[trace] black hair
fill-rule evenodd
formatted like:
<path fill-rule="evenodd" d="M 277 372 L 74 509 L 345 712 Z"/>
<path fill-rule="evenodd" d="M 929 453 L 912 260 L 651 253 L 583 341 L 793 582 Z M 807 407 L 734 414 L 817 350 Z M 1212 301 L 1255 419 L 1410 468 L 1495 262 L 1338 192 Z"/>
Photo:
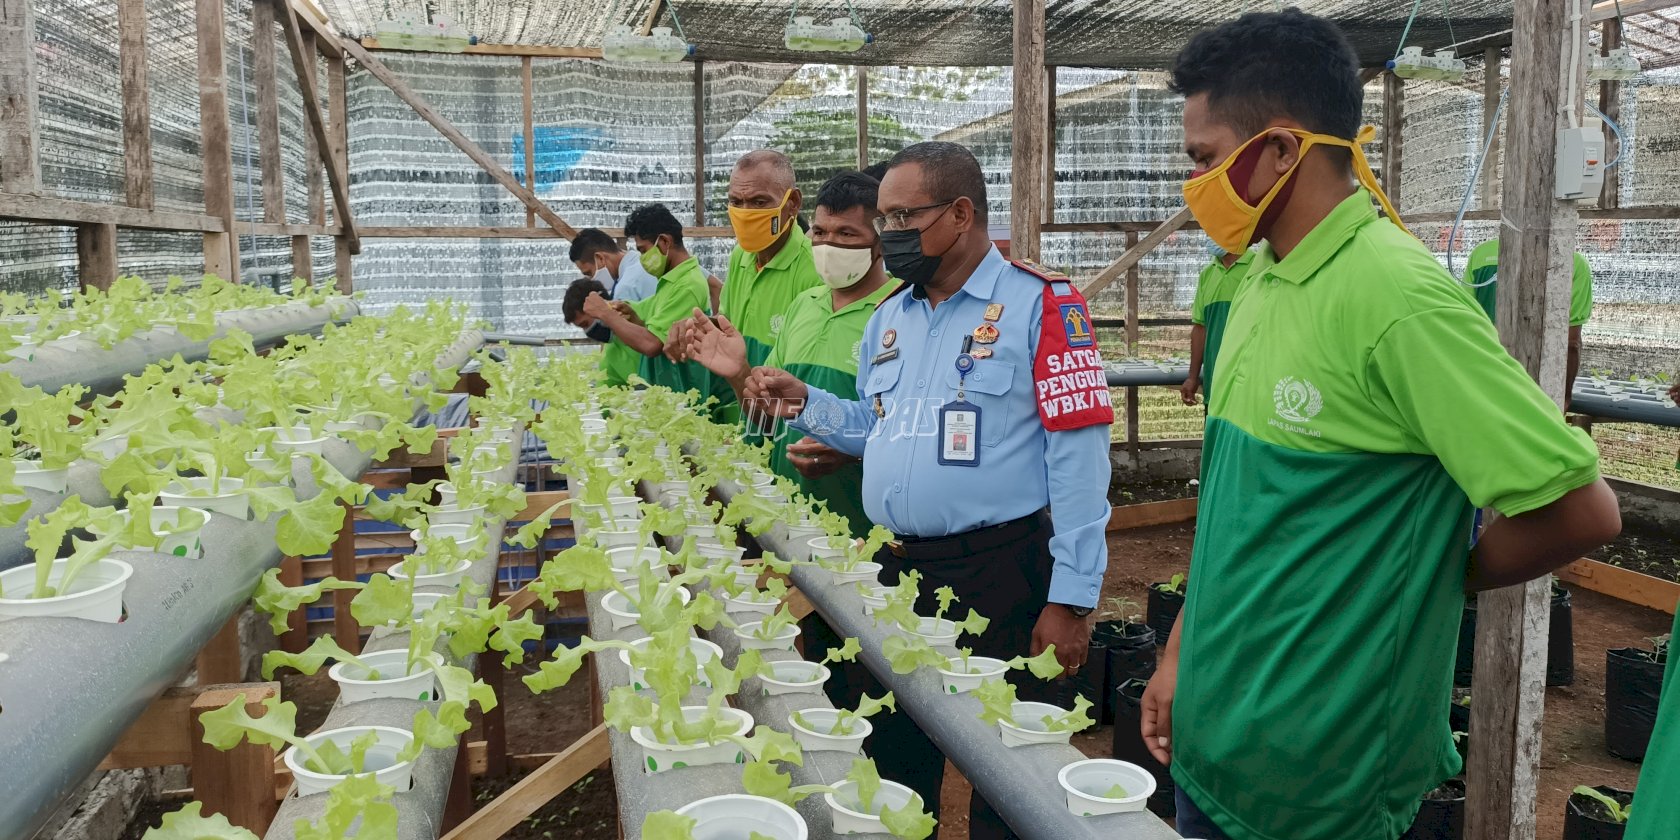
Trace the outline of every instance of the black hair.
<path fill-rule="evenodd" d="M 638 207 L 630 213 L 625 223 L 625 233 L 627 237 L 653 240 L 662 235 L 669 235 L 674 246 L 681 247 L 683 242 L 681 224 L 665 205 L 658 203 Z"/>
<path fill-rule="evenodd" d="M 574 322 L 582 310 L 583 304 L 588 295 L 593 292 L 599 292 L 606 296 L 606 289 L 601 283 L 591 278 L 585 277 L 573 281 L 568 287 L 563 297 L 562 304 L 562 316 L 566 323 L 570 324 Z"/>
<path fill-rule="evenodd" d="M 863 172 L 843 172 L 832 177 L 819 188 L 816 198 L 816 206 L 834 213 L 842 213 L 861 206 L 865 208 L 865 217 L 870 218 L 879 215 L 878 204 L 879 181 Z"/>
<path fill-rule="evenodd" d="M 570 245 L 569 258 L 573 263 L 593 258 L 598 252 L 614 253 L 621 250 L 615 240 L 604 232 L 596 228 L 587 228 L 580 231 Z"/>
<path fill-rule="evenodd" d="M 1291 119 L 1313 132 L 1353 140 L 1361 124 L 1363 91 L 1357 55 L 1342 31 L 1331 21 L 1290 8 L 1282 11 L 1250 13 L 1195 35 L 1176 57 L 1171 70 L 1170 90 L 1188 97 L 1206 92 L 1211 113 L 1246 138 L 1266 130 L 1279 116 Z"/>
<path fill-rule="evenodd" d="M 970 199 L 981 219 L 985 219 L 988 211 L 986 186 L 982 170 L 974 155 L 965 147 L 955 143 L 940 141 L 927 141 L 908 146 L 893 156 L 887 164 L 888 171 L 907 164 L 918 164 L 922 170 L 924 191 L 935 201 L 951 201 L 963 197 Z"/>
<path fill-rule="evenodd" d="M 878 182 L 884 179 L 886 173 L 889 167 L 887 162 L 883 161 L 871 165 L 862 169 L 861 173 L 873 179 Z"/>

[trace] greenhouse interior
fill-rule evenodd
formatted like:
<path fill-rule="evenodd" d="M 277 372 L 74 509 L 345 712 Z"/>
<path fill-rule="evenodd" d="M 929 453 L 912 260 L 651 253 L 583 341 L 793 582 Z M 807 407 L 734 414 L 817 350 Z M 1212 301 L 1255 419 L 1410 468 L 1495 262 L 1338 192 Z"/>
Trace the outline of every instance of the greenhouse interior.
<path fill-rule="evenodd" d="M 1678 0 L 1321 0 L 1163 4 L 1106 0 L 0 0 L 0 626 L 0 840 L 635 840 L 990 840 L 1680 840 L 1680 680 L 1668 655 L 1680 591 L 1680 8 Z"/>

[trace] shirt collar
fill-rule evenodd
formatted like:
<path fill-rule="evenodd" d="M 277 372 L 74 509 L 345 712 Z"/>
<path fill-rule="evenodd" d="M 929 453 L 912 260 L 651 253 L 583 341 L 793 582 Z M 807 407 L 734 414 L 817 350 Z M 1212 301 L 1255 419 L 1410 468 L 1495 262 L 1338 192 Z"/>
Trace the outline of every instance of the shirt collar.
<path fill-rule="evenodd" d="M 811 248 L 808 237 L 795 221 L 785 244 L 759 271 L 761 273 L 773 270 L 784 270 L 788 268 L 802 251 L 808 254 Z"/>
<path fill-rule="evenodd" d="M 1365 225 L 1378 218 L 1370 193 L 1365 188 L 1360 188 L 1338 205 L 1282 260 L 1278 260 L 1268 241 L 1264 246 L 1265 274 L 1300 285 L 1310 279 Z"/>
<path fill-rule="evenodd" d="M 991 245 L 986 255 L 974 270 L 960 289 L 952 295 L 953 299 L 959 295 L 966 295 L 987 302 L 991 301 L 996 288 L 997 279 L 1010 264 L 1003 257 L 995 245 Z M 912 300 L 919 301 L 925 300 L 925 296 L 917 294 L 919 289 L 910 294 L 903 295 L 905 306 L 909 306 Z"/>
<path fill-rule="evenodd" d="M 657 279 L 658 285 L 665 285 L 667 281 L 677 279 L 686 274 L 698 271 L 698 258 L 691 255 L 688 259 L 668 269 L 665 274 Z"/>
<path fill-rule="evenodd" d="M 830 310 L 829 315 L 838 315 L 859 308 L 866 307 L 872 310 L 878 308 L 879 304 L 899 286 L 900 282 L 889 275 L 885 283 L 868 295 L 851 303 L 837 311 L 832 311 L 832 292 L 825 286 L 819 287 L 822 301 L 826 304 L 824 308 Z"/>

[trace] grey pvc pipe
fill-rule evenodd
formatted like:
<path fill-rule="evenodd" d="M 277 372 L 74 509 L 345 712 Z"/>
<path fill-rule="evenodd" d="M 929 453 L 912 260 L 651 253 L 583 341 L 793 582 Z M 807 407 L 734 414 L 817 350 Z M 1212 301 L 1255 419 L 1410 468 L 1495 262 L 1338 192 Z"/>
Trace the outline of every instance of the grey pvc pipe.
<path fill-rule="evenodd" d="M 1177 385 L 1182 384 L 1188 376 L 1188 365 L 1171 365 L 1168 370 L 1152 364 L 1119 363 L 1106 366 L 1106 376 L 1107 384 L 1112 387 L 1132 386 Z"/>
<path fill-rule="evenodd" d="M 441 828 L 460 740 L 454 747 L 423 750 L 413 769 L 413 787 L 397 793 L 394 801 L 398 811 L 398 840 L 435 840 L 443 833 Z M 435 712 L 440 703 L 411 700 L 386 699 L 346 704 L 339 698 L 319 731 L 355 726 L 387 726 L 411 731 L 414 714 L 425 707 Z M 290 840 L 296 836 L 295 826 L 299 820 L 317 822 L 323 817 L 329 795 L 296 796 L 295 788 L 281 804 L 264 840 Z M 468 570 L 467 577 L 488 591 L 498 572 L 505 520 L 491 520 L 484 525 L 491 550 Z M 365 652 L 408 648 L 409 633 L 385 627 L 372 628 Z M 517 464 L 510 464 L 497 477 L 510 483 L 516 475 Z M 455 664 L 470 670 L 476 666 L 477 654 L 471 654 Z M 446 588 L 421 586 L 418 591 L 448 593 Z M 500 652 L 491 651 L 489 655 L 502 656 Z"/>
<path fill-rule="evenodd" d="M 497 333 L 486 333 L 484 339 L 486 344 L 506 344 L 520 346 L 545 346 L 547 342 L 546 338 L 539 336 L 520 335 Z"/>
<path fill-rule="evenodd" d="M 808 564 L 797 564 L 790 577 L 840 637 L 857 637 L 863 649 L 858 658 L 895 696 L 898 703 L 992 805 L 1015 832 L 1027 840 L 1169 840 L 1180 837 L 1149 811 L 1090 817 L 1076 817 L 1066 808 L 1066 797 L 1056 778 L 1062 766 L 1087 758 L 1072 745 L 1040 745 L 1012 748 L 1003 746 L 996 726 L 979 721 L 980 703 L 967 694 L 946 695 L 938 675 L 926 667 L 908 675 L 894 674 L 880 650 L 887 634 L 863 613 L 863 603 L 853 586 L 836 585 L 830 572 Z M 799 548 L 785 543 L 778 526 L 759 538 L 759 544 L 783 557 L 800 557 Z M 726 500 L 744 489 L 726 480 L 715 489 Z"/>
<path fill-rule="evenodd" d="M 1645 423 L 1669 427 L 1680 427 L 1680 410 L 1662 390 L 1655 393 L 1638 391 L 1632 383 L 1618 382 L 1612 384 L 1621 386 L 1621 393 L 1613 395 L 1589 378 L 1579 377 L 1574 384 L 1571 407 L 1572 412 L 1621 421 Z"/>
<path fill-rule="evenodd" d="M 115 625 L 70 618 L 16 619 L 0 623 L 0 651 L 9 657 L 0 664 L 0 754 L 31 757 L 30 761 L 0 761 L 0 838 L 30 837 L 97 766 L 153 699 L 179 680 L 191 666 L 198 651 L 247 602 L 260 576 L 280 562 L 281 554 L 273 539 L 276 516 L 264 521 L 242 521 L 214 514 L 204 530 L 205 558 L 189 559 L 148 552 L 116 552 L 136 569 L 123 592 L 127 619 Z M 368 455 L 341 441 L 328 440 L 324 457 L 345 475 L 360 476 L 372 463 Z M 458 366 L 481 340 L 477 331 L 467 333 L 439 356 L 440 366 Z M 297 491 L 308 498 L 316 492 L 312 478 L 301 474 Z"/>
<path fill-rule="evenodd" d="M 135 335 L 106 349 L 93 342 L 79 338 L 49 342 L 37 348 L 32 361 L 14 360 L 0 365 L 0 371 L 16 374 L 25 386 L 38 386 L 51 393 L 71 384 L 82 384 L 95 394 L 109 394 L 121 389 L 125 375 L 139 372 L 152 362 L 180 355 L 188 362 L 207 358 L 209 345 L 235 327 L 251 334 L 257 347 L 273 344 L 290 335 L 316 331 L 330 321 L 347 320 L 360 312 L 354 300 L 344 299 L 321 305 L 294 303 L 260 309 L 238 310 L 217 314 L 217 333 L 206 341 L 193 341 L 172 330 L 156 329 Z"/>

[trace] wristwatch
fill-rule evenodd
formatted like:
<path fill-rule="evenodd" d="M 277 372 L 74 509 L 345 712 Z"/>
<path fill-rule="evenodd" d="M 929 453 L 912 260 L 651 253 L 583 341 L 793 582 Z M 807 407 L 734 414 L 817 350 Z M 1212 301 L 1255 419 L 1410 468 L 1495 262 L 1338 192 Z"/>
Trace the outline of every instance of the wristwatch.
<path fill-rule="evenodd" d="M 1060 604 L 1073 615 L 1078 618 L 1084 618 L 1088 616 L 1094 611 L 1094 607 L 1083 607 L 1066 604 Z"/>

